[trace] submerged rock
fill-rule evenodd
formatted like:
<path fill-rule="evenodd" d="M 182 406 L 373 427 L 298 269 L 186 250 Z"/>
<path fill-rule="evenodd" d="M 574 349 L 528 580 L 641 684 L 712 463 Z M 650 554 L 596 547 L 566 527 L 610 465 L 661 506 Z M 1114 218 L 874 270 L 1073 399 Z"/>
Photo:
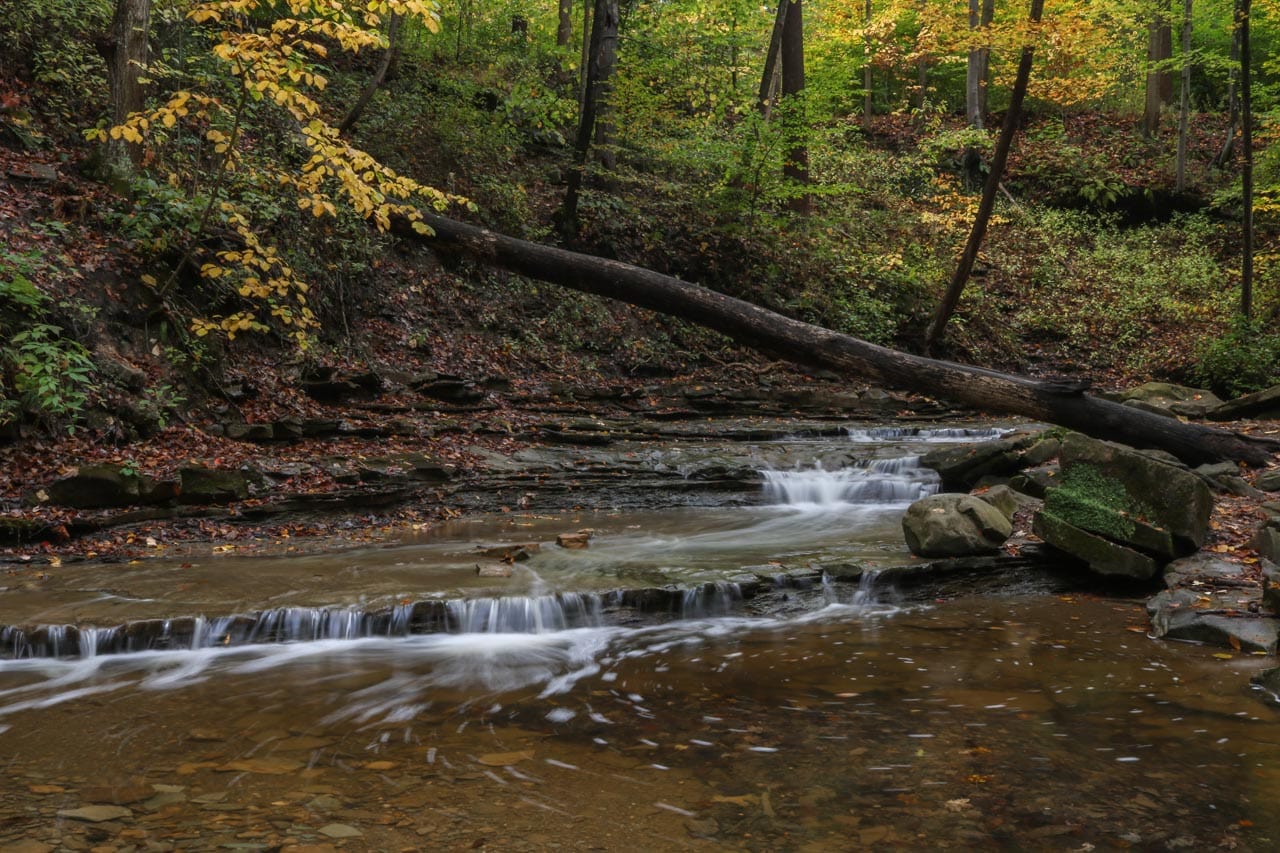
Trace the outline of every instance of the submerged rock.
<path fill-rule="evenodd" d="M 559 534 L 556 539 L 557 546 L 567 549 L 586 549 L 589 545 L 589 541 L 593 532 L 589 530 L 581 530 L 575 533 L 569 533 Z"/>
<path fill-rule="evenodd" d="M 478 577 L 485 578 L 509 578 L 512 574 L 512 568 L 510 563 L 500 562 L 493 562 L 495 563 L 476 564 L 476 573 Z"/>
<path fill-rule="evenodd" d="M 969 495 L 947 493 L 930 496 L 913 503 L 904 515 L 902 523 L 907 544 L 914 555 L 929 557 L 953 557 L 995 553 L 1012 533 L 1012 527 L 1008 518 L 989 503 Z"/>

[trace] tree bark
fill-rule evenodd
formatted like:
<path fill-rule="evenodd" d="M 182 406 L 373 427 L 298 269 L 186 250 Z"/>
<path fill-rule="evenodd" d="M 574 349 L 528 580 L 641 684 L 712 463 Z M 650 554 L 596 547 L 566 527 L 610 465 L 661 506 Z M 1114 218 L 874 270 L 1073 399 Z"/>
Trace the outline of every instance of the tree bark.
<path fill-rule="evenodd" d="M 1267 464 L 1280 442 L 1187 423 L 1085 394 L 1083 383 L 1044 381 L 904 353 L 780 315 L 753 304 L 641 267 L 524 241 L 424 211 L 421 219 L 435 233 L 421 236 L 406 219 L 394 220 L 393 230 L 406 239 L 424 243 L 441 252 L 463 255 L 517 274 L 674 316 L 719 332 L 742 345 L 806 365 L 821 367 L 889 386 L 941 397 L 982 411 L 1018 415 L 1058 424 L 1096 437 L 1120 441 L 1133 446 L 1163 449 L 1191 464 L 1236 460 L 1257 466 Z"/>
<path fill-rule="evenodd" d="M 606 106 L 609 82 L 616 59 L 616 47 L 619 17 L 617 0 L 595 0 L 593 17 L 584 75 L 587 82 L 584 88 L 578 131 L 575 141 L 575 166 L 569 173 L 565 198 L 557 217 L 561 234 L 568 240 L 576 236 L 578 229 L 578 202 L 594 134 L 598 146 L 612 145 L 611 130 L 599 117 Z M 601 133 L 602 125 L 607 129 Z"/>
<path fill-rule="evenodd" d="M 953 277 L 926 334 L 926 350 L 932 353 L 936 352 L 947 323 L 954 312 L 964 288 L 969 278 L 987 229 L 1013 140 L 1021 118 L 1021 108 L 1027 90 L 1034 57 L 1034 45 L 1028 44 L 1023 48 L 1003 126 L 995 148 L 974 224 Z M 1034 25 L 1040 22 L 1045 0 L 1032 0 L 1029 18 Z"/>
<path fill-rule="evenodd" d="M 983 129 L 987 104 L 987 86 L 989 67 L 989 50 L 984 47 L 970 49 L 967 57 L 966 76 L 966 113 L 969 125 L 976 129 Z M 990 24 L 994 15 L 994 0 L 969 0 L 969 30 L 977 30 Z"/>
<path fill-rule="evenodd" d="M 809 183 L 809 157 L 806 137 L 808 132 L 807 119 L 804 114 L 802 94 L 805 88 L 805 69 L 802 0 L 786 0 L 790 6 L 784 21 L 780 51 L 782 70 L 782 99 L 784 103 L 790 100 L 792 111 L 788 116 L 789 132 L 791 143 L 786 154 L 783 170 L 784 176 L 796 185 L 803 186 Z M 807 213 L 811 210 L 812 202 L 808 192 L 800 192 L 789 205 L 794 212 Z"/>
<path fill-rule="evenodd" d="M 1181 35 L 1181 64 L 1180 87 L 1179 118 L 1176 163 L 1175 190 L 1180 193 L 1186 190 L 1186 178 L 1190 104 L 1191 72 L 1192 23 L 1193 0 L 1184 0 L 1184 5 Z"/>
<path fill-rule="evenodd" d="M 779 77 L 778 60 L 780 54 L 784 27 L 790 4 L 789 0 L 779 0 L 774 24 L 771 33 L 770 43 L 766 53 L 758 96 L 758 109 L 763 118 L 768 119 L 772 108 L 777 81 Z"/>
<path fill-rule="evenodd" d="M 1238 79 L 1240 56 L 1240 29 L 1237 23 L 1233 30 L 1233 36 L 1230 49 L 1229 64 L 1229 75 L 1227 101 L 1228 117 L 1228 128 L 1223 145 L 1215 160 L 1215 165 L 1221 168 L 1230 163 L 1234 155 L 1236 135 L 1239 127 L 1239 114 Z"/>
<path fill-rule="evenodd" d="M 557 46 L 563 48 L 568 47 L 572 41 L 573 31 L 572 8 L 572 0 L 559 0 L 558 7 Z"/>
<path fill-rule="evenodd" d="M 873 132 L 873 84 L 872 61 L 872 40 L 868 34 L 864 39 L 864 57 L 863 80 L 864 91 L 862 121 L 862 129 L 868 136 Z M 864 23 L 869 29 L 873 16 L 872 0 L 865 0 L 864 15 Z"/>
<path fill-rule="evenodd" d="M 1252 297 L 1254 238 L 1253 161 L 1251 64 L 1251 36 L 1250 32 L 1251 0 L 1237 0 L 1236 22 L 1240 33 L 1240 61 L 1242 149 L 1243 158 L 1242 175 L 1243 215 L 1243 233 L 1240 312 L 1246 321 L 1252 318 Z"/>
<path fill-rule="evenodd" d="M 402 18 L 401 14 L 393 13 L 388 22 L 388 44 L 377 69 L 357 100 L 337 128 L 339 135 L 345 135 L 356 124 L 376 92 L 382 85 L 399 52 L 399 41 L 398 37 Z"/>
<path fill-rule="evenodd" d="M 1157 133 L 1162 108 L 1172 100 L 1173 85 L 1171 72 L 1166 64 L 1172 57 L 1172 30 L 1167 0 L 1162 0 L 1153 20 L 1149 25 L 1148 54 L 1149 71 L 1147 75 L 1143 130 L 1147 136 L 1152 137 Z"/>
<path fill-rule="evenodd" d="M 149 19 L 151 0 L 116 0 L 113 19 L 106 37 L 97 46 L 107 65 L 111 102 L 111 120 L 113 125 L 123 124 L 131 114 L 141 111 L 145 105 L 145 91 L 141 81 L 148 63 Z M 142 162 L 142 146 L 119 139 L 108 140 L 106 151 L 107 168 L 121 175 L 129 175 Z"/>

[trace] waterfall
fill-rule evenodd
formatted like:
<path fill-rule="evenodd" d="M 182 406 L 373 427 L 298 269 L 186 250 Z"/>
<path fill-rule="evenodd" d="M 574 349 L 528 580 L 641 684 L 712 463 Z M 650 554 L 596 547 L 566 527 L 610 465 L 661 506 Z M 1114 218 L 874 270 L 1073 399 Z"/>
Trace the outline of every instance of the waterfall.
<path fill-rule="evenodd" d="M 858 442 L 928 441 L 950 442 L 987 440 L 1002 438 L 1009 430 L 997 428 L 979 427 L 965 428 L 873 427 L 871 428 L 847 428 L 846 433 L 851 440 Z"/>
<path fill-rule="evenodd" d="M 743 599 L 743 590 L 738 583 L 722 581 L 698 585 L 683 592 L 680 616 L 684 619 L 702 618 L 726 615 L 733 611 Z"/>
<path fill-rule="evenodd" d="M 765 495 L 769 503 L 815 509 L 831 509 L 850 504 L 869 504 L 910 502 L 935 493 L 939 483 L 936 473 L 919 467 L 919 456 L 908 456 L 899 458 L 875 460 L 861 467 L 827 471 L 820 467 L 790 471 L 766 470 L 762 472 L 765 482 Z"/>

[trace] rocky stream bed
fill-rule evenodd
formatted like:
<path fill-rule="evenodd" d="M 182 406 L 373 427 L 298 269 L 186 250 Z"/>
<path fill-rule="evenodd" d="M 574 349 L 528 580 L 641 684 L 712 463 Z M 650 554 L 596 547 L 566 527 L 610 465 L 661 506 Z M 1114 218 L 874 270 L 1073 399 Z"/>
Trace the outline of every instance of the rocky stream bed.
<path fill-rule="evenodd" d="M 671 849 L 826 850 L 970 846 L 1018 849 L 1269 849 L 1280 830 L 1270 817 L 1280 759 L 1269 674 L 1278 628 L 1269 582 L 1277 526 L 1265 506 L 1273 472 L 1197 470 L 1030 424 L 984 422 L 890 395 L 790 389 L 777 394 L 696 387 L 673 394 L 561 395 L 521 422 L 530 442 L 474 442 L 461 462 L 378 445 L 387 430 L 486 429 L 484 384 L 434 379 L 457 427 L 444 427 L 439 409 L 400 424 L 333 422 L 365 452 L 262 454 L 232 466 L 201 459 L 168 471 L 97 462 L 53 479 L 30 499 L 47 514 L 11 515 L 6 587 L 0 597 L 0 738 L 11 757 L 0 803 L 0 850 Z M 995 516 L 959 554 L 902 528 L 910 505 L 934 509 L 935 492 L 971 495 Z M 175 548 L 182 524 L 209 523 L 251 530 L 313 519 L 358 519 L 359 535 L 297 543 L 267 535 Z M 59 525 L 70 538 L 137 530 L 132 562 L 81 561 L 31 546 Z M 318 424 L 210 425 L 249 448 L 299 447 Z M 1224 547 L 1220 509 L 1239 500 L 1263 505 L 1245 551 Z M 1128 485 L 1079 497 L 1083 466 L 1147 491 L 1139 508 Z M 1164 503 L 1190 508 L 1201 531 L 1184 532 L 1158 513 Z M 1083 553 L 1063 539 L 1062 523 L 1088 535 Z M 429 522 L 415 521 L 423 505 L 449 508 Z M 952 501 L 955 516 L 973 520 L 972 506 Z M 301 490 L 320 471 L 328 487 Z M 1114 470 L 1142 464 L 1127 481 Z"/>

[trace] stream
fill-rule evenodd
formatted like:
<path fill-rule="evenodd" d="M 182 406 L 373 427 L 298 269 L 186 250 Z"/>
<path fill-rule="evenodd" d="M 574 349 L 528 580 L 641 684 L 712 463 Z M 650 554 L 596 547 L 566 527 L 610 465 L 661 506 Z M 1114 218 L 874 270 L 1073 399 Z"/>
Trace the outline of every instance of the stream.
<path fill-rule="evenodd" d="M 68 566 L 0 593 L 0 850 L 258 850 L 380 850 L 715 849 L 824 851 L 874 849 L 1135 850 L 1274 849 L 1280 836 L 1280 736 L 1275 705 L 1247 684 L 1268 659 L 1148 639 L 1142 601 L 1073 592 L 1051 574 L 1028 572 L 996 594 L 911 595 L 877 579 L 877 572 L 912 564 L 898 524 L 908 503 L 937 489 L 937 477 L 917 462 L 921 445 L 982 437 L 981 429 L 944 431 L 856 430 L 844 439 L 793 442 L 734 452 L 766 459 L 756 491 L 708 505 L 636 510 L 606 506 L 563 513 L 507 513 L 452 521 L 375 548 L 317 555 Z M 477 575 L 478 545 L 539 544 L 503 578 Z M 557 533 L 591 530 L 586 550 L 557 548 Z"/>

